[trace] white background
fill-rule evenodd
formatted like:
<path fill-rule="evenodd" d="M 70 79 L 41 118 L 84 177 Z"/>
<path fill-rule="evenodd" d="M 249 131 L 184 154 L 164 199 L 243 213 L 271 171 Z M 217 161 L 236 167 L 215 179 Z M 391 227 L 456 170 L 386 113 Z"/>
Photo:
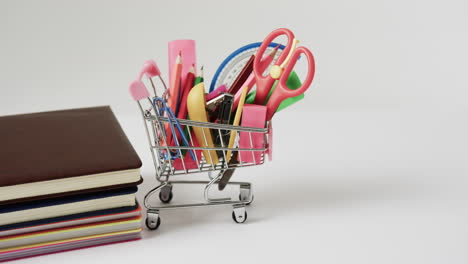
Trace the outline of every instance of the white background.
<path fill-rule="evenodd" d="M 0 4 L 0 115 L 4 115 L 110 104 L 144 163 L 142 171 L 145 181 L 139 192 L 139 198 L 156 183 L 139 111 L 127 92 L 127 85 L 135 78 L 146 58 L 155 59 L 167 77 L 167 41 L 180 38 L 196 38 L 198 64 L 205 64 L 205 78 L 209 81 L 222 59 L 240 46 L 262 40 L 273 28 L 288 27 L 315 54 L 317 67 L 316 79 L 302 102 L 275 116 L 275 160 L 262 167 L 236 171 L 235 179 L 251 179 L 255 189 L 255 203 L 249 208 L 248 222 L 243 225 L 233 224 L 230 208 L 218 208 L 163 212 L 161 230 L 144 233 L 141 241 L 27 259 L 16 263 L 144 263 L 175 263 L 200 262 L 215 263 L 270 262 L 327 263 L 468 263 L 467 154 L 468 111 L 467 52 L 467 1 L 368 0 L 342 1 L 245 1 L 44 1 L 2 0 Z M 200 197 L 201 189 L 176 188 L 174 202 Z"/>

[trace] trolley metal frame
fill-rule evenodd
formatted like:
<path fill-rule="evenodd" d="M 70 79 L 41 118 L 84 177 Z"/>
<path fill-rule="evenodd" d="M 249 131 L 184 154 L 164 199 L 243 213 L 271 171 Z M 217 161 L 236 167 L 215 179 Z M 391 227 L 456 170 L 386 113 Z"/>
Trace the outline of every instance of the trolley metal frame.
<path fill-rule="evenodd" d="M 252 184 L 248 182 L 231 181 L 226 184 L 239 186 L 239 199 L 234 200 L 229 197 L 223 198 L 210 197 L 210 189 L 219 182 L 226 171 L 263 164 L 265 160 L 265 153 L 268 148 L 269 137 L 268 132 L 268 125 L 264 128 L 245 127 L 205 122 L 200 122 L 183 119 L 170 119 L 169 117 L 160 115 L 161 105 L 154 101 L 155 97 L 153 99 L 147 98 L 151 106 L 146 108 L 137 100 L 142 115 L 150 149 L 155 168 L 156 179 L 160 184 L 152 189 L 145 195 L 144 204 L 147 210 L 146 226 L 151 230 L 157 229 L 161 223 L 160 212 L 164 210 L 172 209 L 196 207 L 229 205 L 233 207 L 232 217 L 235 222 L 242 223 L 246 221 L 247 217 L 246 207 L 253 201 Z M 205 144 L 199 144 L 207 146 L 205 132 L 207 128 L 212 135 L 220 137 L 221 145 L 212 147 L 203 147 L 195 145 L 191 133 L 187 133 L 189 140 L 189 146 L 183 146 L 179 144 L 177 136 L 173 135 L 175 145 L 168 145 L 167 127 L 172 126 L 176 122 L 190 131 L 195 127 L 202 128 Z M 193 150 L 214 150 L 221 153 L 218 164 L 208 164 L 203 152 L 200 160 L 196 157 L 197 169 L 187 169 L 184 159 L 181 159 L 183 169 L 175 170 L 173 156 L 174 152 L 181 154 L 182 150 L 188 151 Z M 172 187 L 180 184 L 190 184 L 205 185 L 203 196 L 205 201 L 201 203 L 175 204 L 169 204 L 173 196 Z M 250 148 L 229 148 L 221 135 L 236 133 L 236 144 L 239 138 L 240 132 L 246 132 L 250 139 Z M 208 172 L 209 179 L 205 181 L 201 180 L 172 180 L 171 177 Z M 253 147 L 252 133 L 263 134 L 263 143 L 261 147 Z M 152 206 L 148 200 L 157 193 L 164 204 L 157 206 Z M 229 153 L 233 156 L 236 151 L 239 159 L 235 161 L 225 162 Z M 254 162 L 242 162 L 242 155 L 252 155 Z M 260 160 L 256 160 L 255 152 L 260 152 Z"/>

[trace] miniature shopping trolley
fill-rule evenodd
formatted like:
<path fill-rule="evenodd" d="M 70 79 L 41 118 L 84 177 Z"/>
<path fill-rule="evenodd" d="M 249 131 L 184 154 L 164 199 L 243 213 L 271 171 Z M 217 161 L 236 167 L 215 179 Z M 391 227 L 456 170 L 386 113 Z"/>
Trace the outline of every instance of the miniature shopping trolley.
<path fill-rule="evenodd" d="M 230 82 L 235 89 L 226 93 L 234 97 L 234 101 L 223 100 L 224 106 L 228 105 L 232 106 L 210 109 L 211 101 L 207 103 L 202 81 L 185 82 L 190 85 L 183 88 L 183 96 L 179 94 L 181 66 L 181 50 L 177 55 L 172 72 L 176 73 L 171 80 L 171 96 L 164 83 L 165 92 L 158 98 L 152 77 L 157 76 L 162 80 L 159 69 L 154 61 L 147 62 L 136 81 L 131 84 L 130 91 L 133 97 L 138 103 L 142 114 L 159 185 L 147 193 L 143 202 L 147 210 L 146 226 L 150 229 L 157 229 L 161 222 L 159 214 L 161 210 L 180 208 L 220 205 L 233 205 L 233 218 L 236 223 L 246 222 L 247 216 L 245 207 L 251 203 L 253 199 L 251 184 L 247 182 L 230 182 L 229 179 L 235 169 L 263 164 L 267 153 L 271 160 L 271 119 L 276 112 L 300 100 L 313 81 L 315 70 L 315 62 L 312 52 L 304 46 L 297 46 L 298 41 L 289 29 L 281 28 L 273 31 L 259 44 L 252 44 L 258 48 L 254 55 L 250 54 L 252 45 L 242 48 L 240 54 L 227 57 L 232 63 L 223 62 L 221 68 L 228 67 L 221 72 L 227 72 L 228 79 L 237 76 L 234 83 L 244 84 L 238 86 Z M 168 204 L 173 197 L 172 188 L 178 184 L 204 184 L 204 202 L 187 204 Z M 227 183 L 239 187 L 239 199 L 223 198 L 216 198 L 209 194 L 213 186 L 218 186 L 218 190 L 223 191 Z M 293 70 L 300 57 L 304 58 L 308 69 L 302 83 Z M 198 173 L 207 172 L 209 179 L 205 181 L 193 180 L 173 180 L 173 177 Z M 152 98 L 140 78 L 145 75 L 149 77 L 155 95 Z M 171 111 L 184 114 L 185 110 L 179 112 L 180 102 L 187 105 L 188 112 L 192 120 L 184 119 L 185 116 L 177 116 Z M 164 206 L 151 206 L 149 200 L 157 192 Z M 288 40 L 287 45 L 283 46 L 272 42 L 279 36 L 285 36 Z M 246 100 L 248 91 L 255 85 L 255 93 L 250 101 Z M 233 65 L 248 59 L 239 72 Z M 242 115 L 242 124 L 263 127 L 253 127 L 237 126 Z M 249 102 L 249 114 L 242 107 L 245 102 Z M 232 123 L 230 116 L 232 109 L 237 111 Z M 209 115 L 217 111 L 217 119 Z M 149 102 L 149 106 L 142 106 L 143 101 Z M 218 90 L 221 86 L 210 93 L 209 97 Z M 208 120 L 218 120 L 218 122 L 208 122 Z M 268 48 L 273 49 L 267 54 Z M 277 50 L 282 50 L 278 56 Z M 220 83 L 227 83 L 225 79 Z"/>
<path fill-rule="evenodd" d="M 183 208 L 223 205 L 229 205 L 233 207 L 232 218 L 237 223 L 245 223 L 247 216 L 246 207 L 253 201 L 252 186 L 250 182 L 239 182 L 229 181 L 223 183 L 240 187 L 238 199 L 224 198 L 215 198 L 210 195 L 210 189 L 214 186 L 219 186 L 223 181 L 223 177 L 233 173 L 235 169 L 263 164 L 265 160 L 265 154 L 269 149 L 270 132 L 271 127 L 260 128 L 236 126 L 207 122 L 201 122 L 184 119 L 178 119 L 170 115 L 161 115 L 165 100 L 159 97 L 151 97 L 142 83 L 135 85 L 135 90 L 146 90 L 134 98 L 138 103 L 144 122 L 152 157 L 154 162 L 157 180 L 160 184 L 149 191 L 144 198 L 144 204 L 147 210 L 146 226 L 151 230 L 157 229 L 161 222 L 160 212 L 164 210 Z M 204 185 L 204 202 L 183 204 L 169 204 L 173 197 L 173 186 L 180 184 L 193 184 Z M 199 128 L 204 133 L 210 133 L 214 137 L 219 136 L 220 144 L 208 148 L 203 142 L 197 142 L 191 131 Z M 229 147 L 224 139 L 233 132 L 237 139 L 242 134 L 250 139 L 250 148 Z M 208 172 L 208 180 L 172 180 L 176 177 L 183 177 L 203 172 Z M 252 140 L 253 135 L 257 136 L 262 135 L 263 141 L 260 147 L 254 147 Z M 158 206 L 151 205 L 150 198 L 159 193 L 159 198 L 163 204 Z M 251 155 L 252 162 L 243 162 L 242 155 Z M 215 162 L 208 162 L 213 159 L 209 156 L 215 151 L 219 159 Z M 185 134 L 185 145 L 182 141 L 181 134 Z"/>

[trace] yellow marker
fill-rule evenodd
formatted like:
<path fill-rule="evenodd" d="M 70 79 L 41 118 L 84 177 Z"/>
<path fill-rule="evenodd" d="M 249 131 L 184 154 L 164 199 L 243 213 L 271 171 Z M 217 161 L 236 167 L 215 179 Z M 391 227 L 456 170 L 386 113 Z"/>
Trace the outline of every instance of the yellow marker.
<path fill-rule="evenodd" d="M 299 42 L 299 40 L 295 39 L 293 39 L 292 47 L 291 48 L 288 55 L 281 65 L 273 65 L 270 70 L 270 75 L 273 79 L 278 80 L 281 75 L 284 68 L 289 61 L 291 56 L 292 56 L 293 51 L 295 50 L 297 45 Z"/>
<path fill-rule="evenodd" d="M 187 98 L 187 107 L 189 118 L 192 120 L 202 122 L 208 122 L 207 114 L 205 109 L 206 103 L 204 83 L 203 82 L 194 86 L 190 91 Z M 214 146 L 211 132 L 209 128 L 204 128 L 196 126 L 192 126 L 193 129 L 198 142 L 200 146 L 206 148 L 206 147 L 213 148 Z M 212 164 L 217 164 L 219 159 L 215 150 L 203 150 L 203 154 L 207 163 Z"/>
<path fill-rule="evenodd" d="M 237 126 L 239 125 L 243 107 L 248 90 L 248 86 L 244 86 L 242 92 L 237 109 L 233 124 L 233 126 Z M 233 130 L 230 135 L 230 139 L 229 141 L 228 148 L 233 148 L 234 142 L 236 138 L 237 134 L 237 131 Z M 231 155 L 232 151 L 228 150 L 226 155 L 227 161 L 225 162 L 229 162 L 231 158 Z"/>

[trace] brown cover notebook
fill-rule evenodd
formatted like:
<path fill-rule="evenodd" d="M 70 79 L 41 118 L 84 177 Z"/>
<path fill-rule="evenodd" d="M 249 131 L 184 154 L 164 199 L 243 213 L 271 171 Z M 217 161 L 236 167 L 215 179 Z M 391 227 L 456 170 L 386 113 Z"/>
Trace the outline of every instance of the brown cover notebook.
<path fill-rule="evenodd" d="M 83 176 L 122 171 L 130 171 L 141 168 L 142 163 L 123 131 L 109 106 L 97 107 L 57 111 L 7 116 L 0 117 L 0 193 L 3 187 L 48 181 Z M 115 183 L 88 189 L 60 192 L 61 185 L 57 185 L 56 193 L 32 197 L 28 197 L 12 200 L 0 201 L 1 204 L 45 198 L 131 186 L 139 184 L 142 180 L 138 173 L 138 178 L 135 182 Z"/>

